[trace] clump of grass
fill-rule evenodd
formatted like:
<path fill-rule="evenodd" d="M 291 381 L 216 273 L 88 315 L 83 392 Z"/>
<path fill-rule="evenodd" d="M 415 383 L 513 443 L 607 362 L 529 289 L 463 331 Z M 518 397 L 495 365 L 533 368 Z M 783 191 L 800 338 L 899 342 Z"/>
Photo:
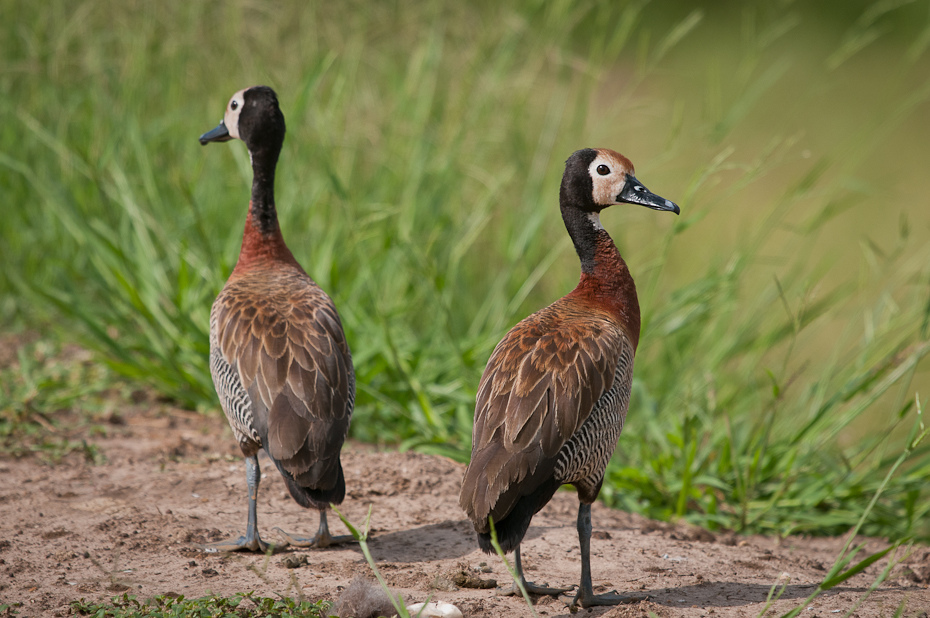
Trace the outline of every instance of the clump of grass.
<path fill-rule="evenodd" d="M 930 434 L 930 430 L 923 421 L 923 409 L 919 399 L 915 402 L 916 416 L 906 440 L 904 449 L 887 471 L 883 480 L 860 515 L 856 524 L 848 534 L 847 540 L 831 567 L 815 590 L 801 603 L 791 610 L 783 614 L 780 618 L 795 618 L 818 596 L 857 575 L 887 556 L 891 555 L 886 565 L 853 607 L 849 608 L 845 616 L 851 616 L 890 575 L 893 569 L 910 554 L 909 548 L 899 554 L 898 550 L 904 543 L 904 539 L 900 538 L 882 550 L 868 555 L 853 564 L 853 560 L 862 553 L 866 543 L 861 543 L 853 547 L 853 542 L 862 529 L 898 470 Z M 787 581 L 776 595 L 775 585 L 770 592 L 768 602 L 758 615 L 763 616 L 787 587 Z M 906 598 L 894 615 L 902 615 L 906 602 Z"/>
<path fill-rule="evenodd" d="M 98 448 L 87 441 L 88 434 L 93 434 L 99 427 L 96 417 L 106 406 L 106 397 L 118 383 L 116 376 L 102 367 L 85 359 L 64 356 L 58 346 L 48 341 L 39 341 L 16 348 L 16 361 L 7 367 L 0 368 L 0 453 L 7 456 L 18 457 L 34 454 L 51 463 L 57 462 L 70 453 L 82 453 L 92 463 L 102 463 L 103 457 Z M 68 422 L 62 418 L 62 412 L 67 412 Z"/>
<path fill-rule="evenodd" d="M 297 618 L 326 618 L 328 609 L 331 604 L 326 601 L 311 602 L 307 601 L 297 601 L 287 598 L 275 599 L 253 595 L 255 593 L 243 593 L 228 597 L 210 596 L 194 599 L 187 599 L 182 595 L 176 597 L 161 595 L 142 601 L 133 595 L 126 594 L 112 598 L 110 603 L 88 603 L 82 599 L 71 603 L 71 614 L 79 616 L 93 616 L 97 618 L 177 618 L 195 615 L 205 617 L 223 617 L 232 615 L 242 618 L 264 618 L 268 617 Z"/>

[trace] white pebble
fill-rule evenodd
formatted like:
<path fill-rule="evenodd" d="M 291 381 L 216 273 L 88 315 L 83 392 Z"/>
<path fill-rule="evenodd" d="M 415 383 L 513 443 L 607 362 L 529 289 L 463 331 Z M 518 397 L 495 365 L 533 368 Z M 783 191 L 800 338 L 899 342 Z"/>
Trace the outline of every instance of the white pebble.
<path fill-rule="evenodd" d="M 455 606 L 449 603 L 443 602 L 431 602 L 429 603 L 419 603 L 407 606 L 407 610 L 410 612 L 411 616 L 416 616 L 418 611 L 419 613 L 422 607 L 422 613 L 418 614 L 422 618 L 463 618 L 462 612 Z"/>

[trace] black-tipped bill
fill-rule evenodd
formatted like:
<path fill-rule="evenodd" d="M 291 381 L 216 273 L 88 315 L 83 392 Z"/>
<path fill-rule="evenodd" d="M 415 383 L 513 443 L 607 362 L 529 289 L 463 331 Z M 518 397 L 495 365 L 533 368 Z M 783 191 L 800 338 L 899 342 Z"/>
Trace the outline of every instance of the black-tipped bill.
<path fill-rule="evenodd" d="M 222 121 L 217 127 L 206 133 L 200 136 L 199 140 L 202 146 L 212 142 L 223 142 L 233 139 L 228 130 L 224 122 Z"/>
<path fill-rule="evenodd" d="M 653 193 L 643 186 L 634 176 L 627 174 L 625 186 L 618 197 L 616 201 L 640 205 L 653 209 L 663 211 L 669 211 L 679 214 L 681 209 L 674 203 Z"/>

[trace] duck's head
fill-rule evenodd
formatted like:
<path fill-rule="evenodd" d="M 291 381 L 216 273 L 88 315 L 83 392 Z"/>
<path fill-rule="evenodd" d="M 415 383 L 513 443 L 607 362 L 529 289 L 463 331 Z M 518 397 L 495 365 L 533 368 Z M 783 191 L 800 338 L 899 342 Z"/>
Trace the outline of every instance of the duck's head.
<path fill-rule="evenodd" d="M 212 142 L 221 142 L 236 138 L 244 140 L 250 152 L 267 148 L 280 150 L 285 135 L 285 122 L 275 92 L 267 86 L 255 86 L 236 92 L 228 102 L 223 120 L 216 128 L 200 136 L 199 140 L 202 145 Z"/>
<path fill-rule="evenodd" d="M 560 190 L 560 200 L 563 207 L 574 207 L 585 212 L 599 212 L 606 207 L 623 203 L 635 204 L 662 211 L 669 211 L 679 214 L 680 210 L 676 204 L 649 191 L 635 176 L 632 162 L 621 154 L 609 149 L 583 149 L 572 154 L 567 161 Z"/>

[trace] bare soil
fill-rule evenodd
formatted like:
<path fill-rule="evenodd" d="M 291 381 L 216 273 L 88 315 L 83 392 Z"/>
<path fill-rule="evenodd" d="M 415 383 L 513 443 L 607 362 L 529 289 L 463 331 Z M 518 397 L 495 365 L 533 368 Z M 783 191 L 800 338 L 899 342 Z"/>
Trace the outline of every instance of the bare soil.
<path fill-rule="evenodd" d="M 65 616 L 73 599 L 106 600 L 125 591 L 143 598 L 164 594 L 196 596 L 254 591 L 264 596 L 283 595 L 335 600 L 357 575 L 371 575 L 358 545 L 327 549 L 285 550 L 270 557 L 251 554 L 206 554 L 196 544 L 243 532 L 246 516 L 244 465 L 224 420 L 142 403 L 111 417 L 104 437 L 90 438 L 107 461 L 95 466 L 76 453 L 55 466 L 33 458 L 0 460 L 0 603 L 22 602 L 21 616 Z M 626 606 L 579 611 L 586 616 L 757 616 L 775 584 L 789 583 L 766 615 L 778 615 L 802 602 L 822 579 L 845 539 L 833 538 L 772 538 L 713 533 L 681 525 L 669 525 L 595 505 L 592 562 L 596 591 L 618 590 L 648 596 L 649 600 Z M 494 590 L 461 587 L 467 578 L 510 583 L 500 559 L 479 553 L 472 529 L 456 503 L 464 466 L 443 458 L 408 452 L 380 452 L 352 443 L 343 450 L 348 492 L 343 511 L 358 524 L 373 506 L 371 549 L 388 583 L 410 604 L 427 598 L 455 603 L 466 617 L 530 615 L 522 599 L 494 595 Z M 562 491 L 535 519 L 522 548 L 528 579 L 562 586 L 578 582 L 579 554 L 575 526 L 577 501 L 572 491 Z M 930 551 L 922 547 L 854 613 L 860 617 L 892 616 L 903 603 L 905 616 L 925 616 L 930 604 Z M 292 502 L 276 469 L 265 459 L 259 498 L 259 523 L 265 540 L 277 539 L 272 527 L 312 535 L 317 525 L 316 514 Z M 802 617 L 843 615 L 862 597 L 886 563 L 880 562 L 814 601 Z M 539 616 L 564 616 L 570 614 L 561 600 L 545 597 L 535 600 Z M 334 515 L 330 521 L 335 534 L 345 530 Z M 880 540 L 868 540 L 871 551 L 885 547 Z"/>

